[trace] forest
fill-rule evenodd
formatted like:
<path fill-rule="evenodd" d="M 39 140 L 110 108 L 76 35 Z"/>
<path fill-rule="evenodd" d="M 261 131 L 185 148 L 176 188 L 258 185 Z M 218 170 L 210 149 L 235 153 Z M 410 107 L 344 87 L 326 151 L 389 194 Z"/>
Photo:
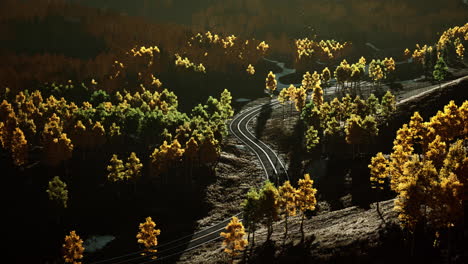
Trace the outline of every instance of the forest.
<path fill-rule="evenodd" d="M 386 263 L 423 261 L 429 263 L 465 263 L 468 259 L 468 88 L 468 4 L 463 1 L 380 1 L 360 0 L 342 1 L 306 0 L 196 1 L 169 0 L 101 1 L 74 0 L 5 0 L 0 3 L 0 161 L 5 189 L 2 193 L 5 206 L 7 253 L 14 263 L 94 263 Z"/>

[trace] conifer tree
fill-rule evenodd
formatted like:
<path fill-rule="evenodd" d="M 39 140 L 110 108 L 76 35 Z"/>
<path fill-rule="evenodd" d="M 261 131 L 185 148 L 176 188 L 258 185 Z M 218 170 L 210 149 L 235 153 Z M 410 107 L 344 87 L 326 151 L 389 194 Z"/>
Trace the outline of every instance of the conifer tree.
<path fill-rule="evenodd" d="M 440 86 L 442 81 L 446 79 L 448 75 L 448 68 L 442 56 L 440 56 L 434 68 L 433 75 L 434 79 L 438 81 Z"/>

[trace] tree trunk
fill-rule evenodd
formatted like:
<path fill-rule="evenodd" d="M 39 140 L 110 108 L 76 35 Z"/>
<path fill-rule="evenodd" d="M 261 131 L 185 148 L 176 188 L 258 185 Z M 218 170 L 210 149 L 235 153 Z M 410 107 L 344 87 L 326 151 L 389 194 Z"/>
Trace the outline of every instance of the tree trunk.
<path fill-rule="evenodd" d="M 283 246 L 285 243 L 287 238 L 288 228 L 288 215 L 286 215 L 285 218 L 285 233 L 283 242 Z"/>
<path fill-rule="evenodd" d="M 304 240 L 305 235 L 304 232 L 303 227 L 303 223 L 305 218 L 305 214 L 303 211 L 302 215 L 300 228 L 301 234 L 301 242 L 305 241 Z"/>

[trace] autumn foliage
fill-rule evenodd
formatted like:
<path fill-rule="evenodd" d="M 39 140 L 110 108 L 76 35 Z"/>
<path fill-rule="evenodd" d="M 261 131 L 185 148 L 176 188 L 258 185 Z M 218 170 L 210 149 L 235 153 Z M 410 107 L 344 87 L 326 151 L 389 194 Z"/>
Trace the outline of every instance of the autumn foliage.
<path fill-rule="evenodd" d="M 221 232 L 220 234 L 224 239 L 222 243 L 224 247 L 224 252 L 233 258 L 239 254 L 239 252 L 243 251 L 248 244 L 248 241 L 244 238 L 246 233 L 245 233 L 243 224 L 239 220 L 237 217 L 232 217 L 232 219 L 226 227 L 226 232 Z"/>
<path fill-rule="evenodd" d="M 413 231 L 418 224 L 427 223 L 438 230 L 458 225 L 463 217 L 462 201 L 467 200 L 468 186 L 466 175 L 468 175 L 468 162 L 466 146 L 468 131 L 467 100 L 459 107 L 452 101 L 425 123 L 417 111 L 412 115 L 410 122 L 398 130 L 394 142 L 393 151 L 387 159 L 381 152 L 373 158 L 369 167 L 371 171 L 371 181 L 380 186 L 389 179 L 391 189 L 397 193 L 397 198 L 395 202 L 395 209 L 398 213 L 402 225 Z"/>
<path fill-rule="evenodd" d="M 81 264 L 80 258 L 81 259 L 82 259 L 84 250 L 83 244 L 83 240 L 77 235 L 75 231 L 71 231 L 70 234 L 65 237 L 65 242 L 63 245 L 64 255 L 64 259 L 65 263 Z"/>
<path fill-rule="evenodd" d="M 140 223 L 139 227 L 139 231 L 136 237 L 137 238 L 137 242 L 143 246 L 144 248 L 145 253 L 141 253 L 144 255 L 151 255 L 151 259 L 156 259 L 155 253 L 158 251 L 154 248 L 158 245 L 157 237 L 160 233 L 160 229 L 155 229 L 156 225 L 152 219 L 151 217 L 147 217 L 145 222 L 144 223 Z"/>

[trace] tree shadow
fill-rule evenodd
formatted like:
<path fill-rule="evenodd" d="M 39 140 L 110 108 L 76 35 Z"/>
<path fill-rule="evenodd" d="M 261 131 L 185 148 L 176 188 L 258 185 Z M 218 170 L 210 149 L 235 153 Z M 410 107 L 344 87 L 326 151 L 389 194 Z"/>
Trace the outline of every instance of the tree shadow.
<path fill-rule="evenodd" d="M 302 120 L 298 119 L 295 125 L 294 124 L 293 132 L 290 138 L 288 153 L 289 157 L 288 172 L 289 178 L 291 182 L 296 182 L 298 178 L 302 178 L 303 168 L 302 162 L 303 158 L 306 153 L 304 153 L 304 147 L 302 143 L 303 141 L 305 126 Z"/>
<path fill-rule="evenodd" d="M 272 113 L 272 109 L 271 105 L 267 104 L 263 104 L 265 105 L 262 105 L 260 113 L 257 118 L 257 120 L 255 128 L 255 134 L 257 138 L 261 138 L 265 129 L 266 123 L 271 117 Z"/>

